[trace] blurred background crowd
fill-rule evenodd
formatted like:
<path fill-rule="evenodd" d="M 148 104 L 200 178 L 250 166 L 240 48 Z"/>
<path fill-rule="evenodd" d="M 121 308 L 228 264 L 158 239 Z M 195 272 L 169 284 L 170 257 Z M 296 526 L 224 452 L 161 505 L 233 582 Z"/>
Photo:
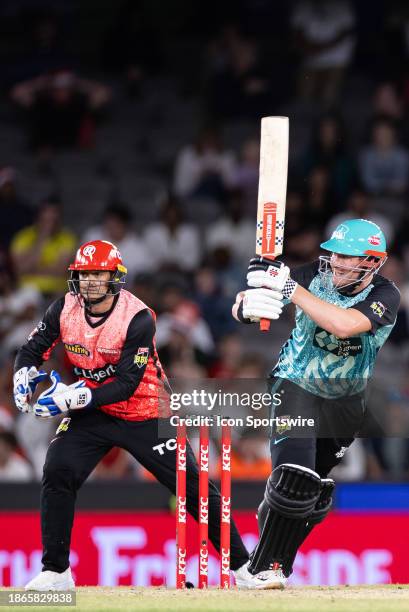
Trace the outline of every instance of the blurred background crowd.
<path fill-rule="evenodd" d="M 128 268 L 128 288 L 156 310 L 159 354 L 170 378 L 261 378 L 267 374 L 292 326 L 293 312 L 290 306 L 266 336 L 251 326 L 240 326 L 231 318 L 231 305 L 238 290 L 244 287 L 248 258 L 254 253 L 260 118 L 266 114 L 290 116 L 290 154 L 284 260 L 292 267 L 318 257 L 320 241 L 344 218 L 364 217 L 379 223 L 387 236 L 390 256 L 381 273 L 396 282 L 403 295 L 396 327 L 379 356 L 371 398 L 389 410 L 398 436 L 409 413 L 408 365 L 409 361 L 409 4 L 397 1 L 302 0 L 298 1 L 248 0 L 197 3 L 186 0 L 84 0 L 80 2 L 15 0 L 0 4 L 0 481 L 40 479 L 45 450 L 57 424 L 18 414 L 12 402 L 12 371 L 15 352 L 39 321 L 46 305 L 66 291 L 67 268 L 79 243 L 101 237 L 117 244 Z M 409 478 L 409 444 L 405 438 L 358 440 L 337 472 L 341 480 Z M 234 478 L 264 478 L 271 472 L 267 446 L 254 432 L 244 431 L 235 441 Z M 149 478 L 124 451 L 114 449 L 95 471 L 92 478 Z M 71 378 L 62 354 L 56 351 L 49 365 Z"/>

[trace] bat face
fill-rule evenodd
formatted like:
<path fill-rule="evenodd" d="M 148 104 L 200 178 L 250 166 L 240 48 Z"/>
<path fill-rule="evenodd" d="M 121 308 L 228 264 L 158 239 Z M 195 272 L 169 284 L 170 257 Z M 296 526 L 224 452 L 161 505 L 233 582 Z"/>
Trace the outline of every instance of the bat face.
<path fill-rule="evenodd" d="M 289 124 L 288 117 L 264 117 L 261 122 L 260 164 L 257 218 L 256 247 L 256 254 L 273 259 L 282 253 L 283 248 L 288 162 Z"/>

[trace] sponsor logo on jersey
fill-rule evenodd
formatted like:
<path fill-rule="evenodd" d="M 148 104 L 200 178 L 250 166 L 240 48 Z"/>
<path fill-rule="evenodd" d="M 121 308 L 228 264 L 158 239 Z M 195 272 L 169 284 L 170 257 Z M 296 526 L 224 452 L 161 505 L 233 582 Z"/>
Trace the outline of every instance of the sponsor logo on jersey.
<path fill-rule="evenodd" d="M 329 352 L 337 356 L 345 358 L 361 353 L 362 353 L 362 340 L 358 337 L 354 337 L 343 339 L 339 338 L 319 327 L 317 327 L 315 331 L 313 343 L 316 347 Z"/>
<path fill-rule="evenodd" d="M 97 347 L 96 351 L 102 354 L 113 355 L 119 355 L 121 351 L 119 349 L 109 348 Z"/>
<path fill-rule="evenodd" d="M 115 365 L 111 364 L 107 364 L 104 368 L 88 369 L 79 367 L 75 367 L 73 370 L 74 374 L 79 377 L 88 379 L 98 383 L 108 378 L 114 376 L 116 369 Z"/>
<path fill-rule="evenodd" d="M 91 353 L 87 348 L 82 345 L 78 343 L 64 343 L 64 346 L 65 350 L 71 353 L 78 355 L 89 357 L 91 356 Z"/>
<path fill-rule="evenodd" d="M 46 323 L 45 323 L 42 321 L 41 320 L 33 330 L 32 330 L 27 338 L 28 342 L 29 341 L 33 338 L 33 336 L 39 332 L 44 331 L 45 331 L 46 327 Z"/>
<path fill-rule="evenodd" d="M 149 357 L 149 347 L 139 347 L 137 353 L 134 357 L 134 364 L 136 364 L 138 368 L 142 368 L 142 367 L 147 365 Z"/>
<path fill-rule="evenodd" d="M 381 318 L 384 314 L 386 310 L 386 307 L 379 301 L 374 301 L 370 306 L 373 312 Z"/>
<path fill-rule="evenodd" d="M 281 435 L 282 434 L 286 431 L 287 431 L 291 430 L 290 417 L 291 419 L 290 415 L 285 415 L 281 416 L 280 414 L 279 420 L 280 418 L 280 422 L 276 427 L 276 432 Z M 279 442 L 274 442 L 277 443 Z"/>
<path fill-rule="evenodd" d="M 71 420 L 71 418 L 67 417 L 63 419 L 59 425 L 56 431 L 56 435 L 60 434 L 59 433 L 67 431 Z"/>
<path fill-rule="evenodd" d="M 343 458 L 345 454 L 348 449 L 348 447 L 342 446 L 341 447 L 339 451 L 335 453 L 335 457 L 339 459 Z"/>
<path fill-rule="evenodd" d="M 381 239 L 380 241 L 380 237 L 377 235 L 373 235 L 368 238 L 368 242 L 372 245 L 376 246 L 380 245 Z"/>

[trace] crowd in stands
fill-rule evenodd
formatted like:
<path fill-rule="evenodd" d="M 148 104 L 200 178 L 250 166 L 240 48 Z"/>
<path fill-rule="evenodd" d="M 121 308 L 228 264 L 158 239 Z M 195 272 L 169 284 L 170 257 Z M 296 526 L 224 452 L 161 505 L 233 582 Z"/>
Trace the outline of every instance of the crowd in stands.
<path fill-rule="evenodd" d="M 254 251 L 259 152 L 259 121 L 263 115 L 290 115 L 291 132 L 284 261 L 293 267 L 319 257 L 319 244 L 341 221 L 362 216 L 379 224 L 387 235 L 389 258 L 381 272 L 398 284 L 403 296 L 396 326 L 379 357 L 370 401 L 381 403 L 395 424 L 390 438 L 357 440 L 337 473 L 342 480 L 409 478 L 409 441 L 401 437 L 409 407 L 409 231 L 409 41 L 407 34 L 409 15 L 405 2 L 394 2 L 387 8 L 375 1 L 368 28 L 359 2 L 340 0 L 300 0 L 279 11 L 278 22 L 269 3 L 231 2 L 229 18 L 211 2 L 201 21 L 182 0 L 177 17 L 165 11 L 157 25 L 147 2 L 119 2 L 117 14 L 100 12 L 100 27 L 81 33 L 76 17 L 62 0 L 44 10 L 44 3 L 34 2 L 30 11 L 22 0 L 0 10 L 4 23 L 23 23 L 25 35 L 17 27 L 4 44 L 10 56 L 2 75 L 3 91 L 0 101 L 0 142 L 10 126 L 18 150 L 9 155 L 6 141 L 0 143 L 0 481 L 27 481 L 40 478 L 47 445 L 56 428 L 56 422 L 19 414 L 12 401 L 12 373 L 15 353 L 38 323 L 47 304 L 67 290 L 67 268 L 81 242 L 101 238 L 117 244 L 128 270 L 127 288 L 157 311 L 157 348 L 169 377 L 177 379 L 261 379 L 266 376 L 292 326 L 293 312 L 291 306 L 263 338 L 254 327 L 237 325 L 230 312 L 237 291 L 244 288 L 247 263 Z M 265 479 L 270 470 L 268 445 L 255 431 L 236 432 L 233 477 Z M 96 469 L 91 478 L 150 478 L 125 451 L 113 449 Z M 93 159 L 115 147 L 116 138 L 120 144 L 117 160 L 101 155 L 93 180 L 107 196 L 99 200 L 88 193 L 79 201 L 72 196 L 85 154 Z M 116 165 L 130 169 L 139 197 L 125 196 L 117 187 Z M 61 351 L 56 350 L 46 368 L 56 368 L 68 383 L 73 379 Z M 171 156 L 154 137 L 163 127 L 163 134 L 175 134 L 176 150 Z M 159 186 L 152 197 L 144 197 L 140 188 L 147 174 L 159 177 Z M 26 187 L 33 167 L 38 184 L 47 186 L 40 198 Z M 174 86 L 178 93 L 171 109 L 160 106 L 160 98 L 172 99 Z M 68 154 L 72 162 L 69 175 L 59 170 Z M 189 103 L 196 109 L 193 117 L 179 110 Z M 81 41 L 87 60 L 83 61 L 75 43 Z M 84 12 L 81 17 L 88 24 L 96 15 Z M 175 36 L 163 36 L 169 23 Z M 172 125 L 171 110 L 180 123 Z"/>

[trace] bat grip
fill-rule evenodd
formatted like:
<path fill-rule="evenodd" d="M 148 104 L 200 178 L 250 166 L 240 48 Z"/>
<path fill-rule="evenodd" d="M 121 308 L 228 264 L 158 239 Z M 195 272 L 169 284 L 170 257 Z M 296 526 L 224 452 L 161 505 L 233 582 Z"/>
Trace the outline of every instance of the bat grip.
<path fill-rule="evenodd" d="M 270 320 L 264 318 L 260 320 L 260 331 L 266 332 L 269 331 L 270 327 Z"/>
<path fill-rule="evenodd" d="M 260 320 L 260 325 L 259 323 L 260 329 L 260 331 L 265 332 L 269 331 L 270 327 L 270 320 L 268 319 L 264 319 L 264 318 Z M 271 256 L 268 258 L 262 256 L 265 261 L 269 262 L 273 262 L 275 258 L 274 256 Z"/>

